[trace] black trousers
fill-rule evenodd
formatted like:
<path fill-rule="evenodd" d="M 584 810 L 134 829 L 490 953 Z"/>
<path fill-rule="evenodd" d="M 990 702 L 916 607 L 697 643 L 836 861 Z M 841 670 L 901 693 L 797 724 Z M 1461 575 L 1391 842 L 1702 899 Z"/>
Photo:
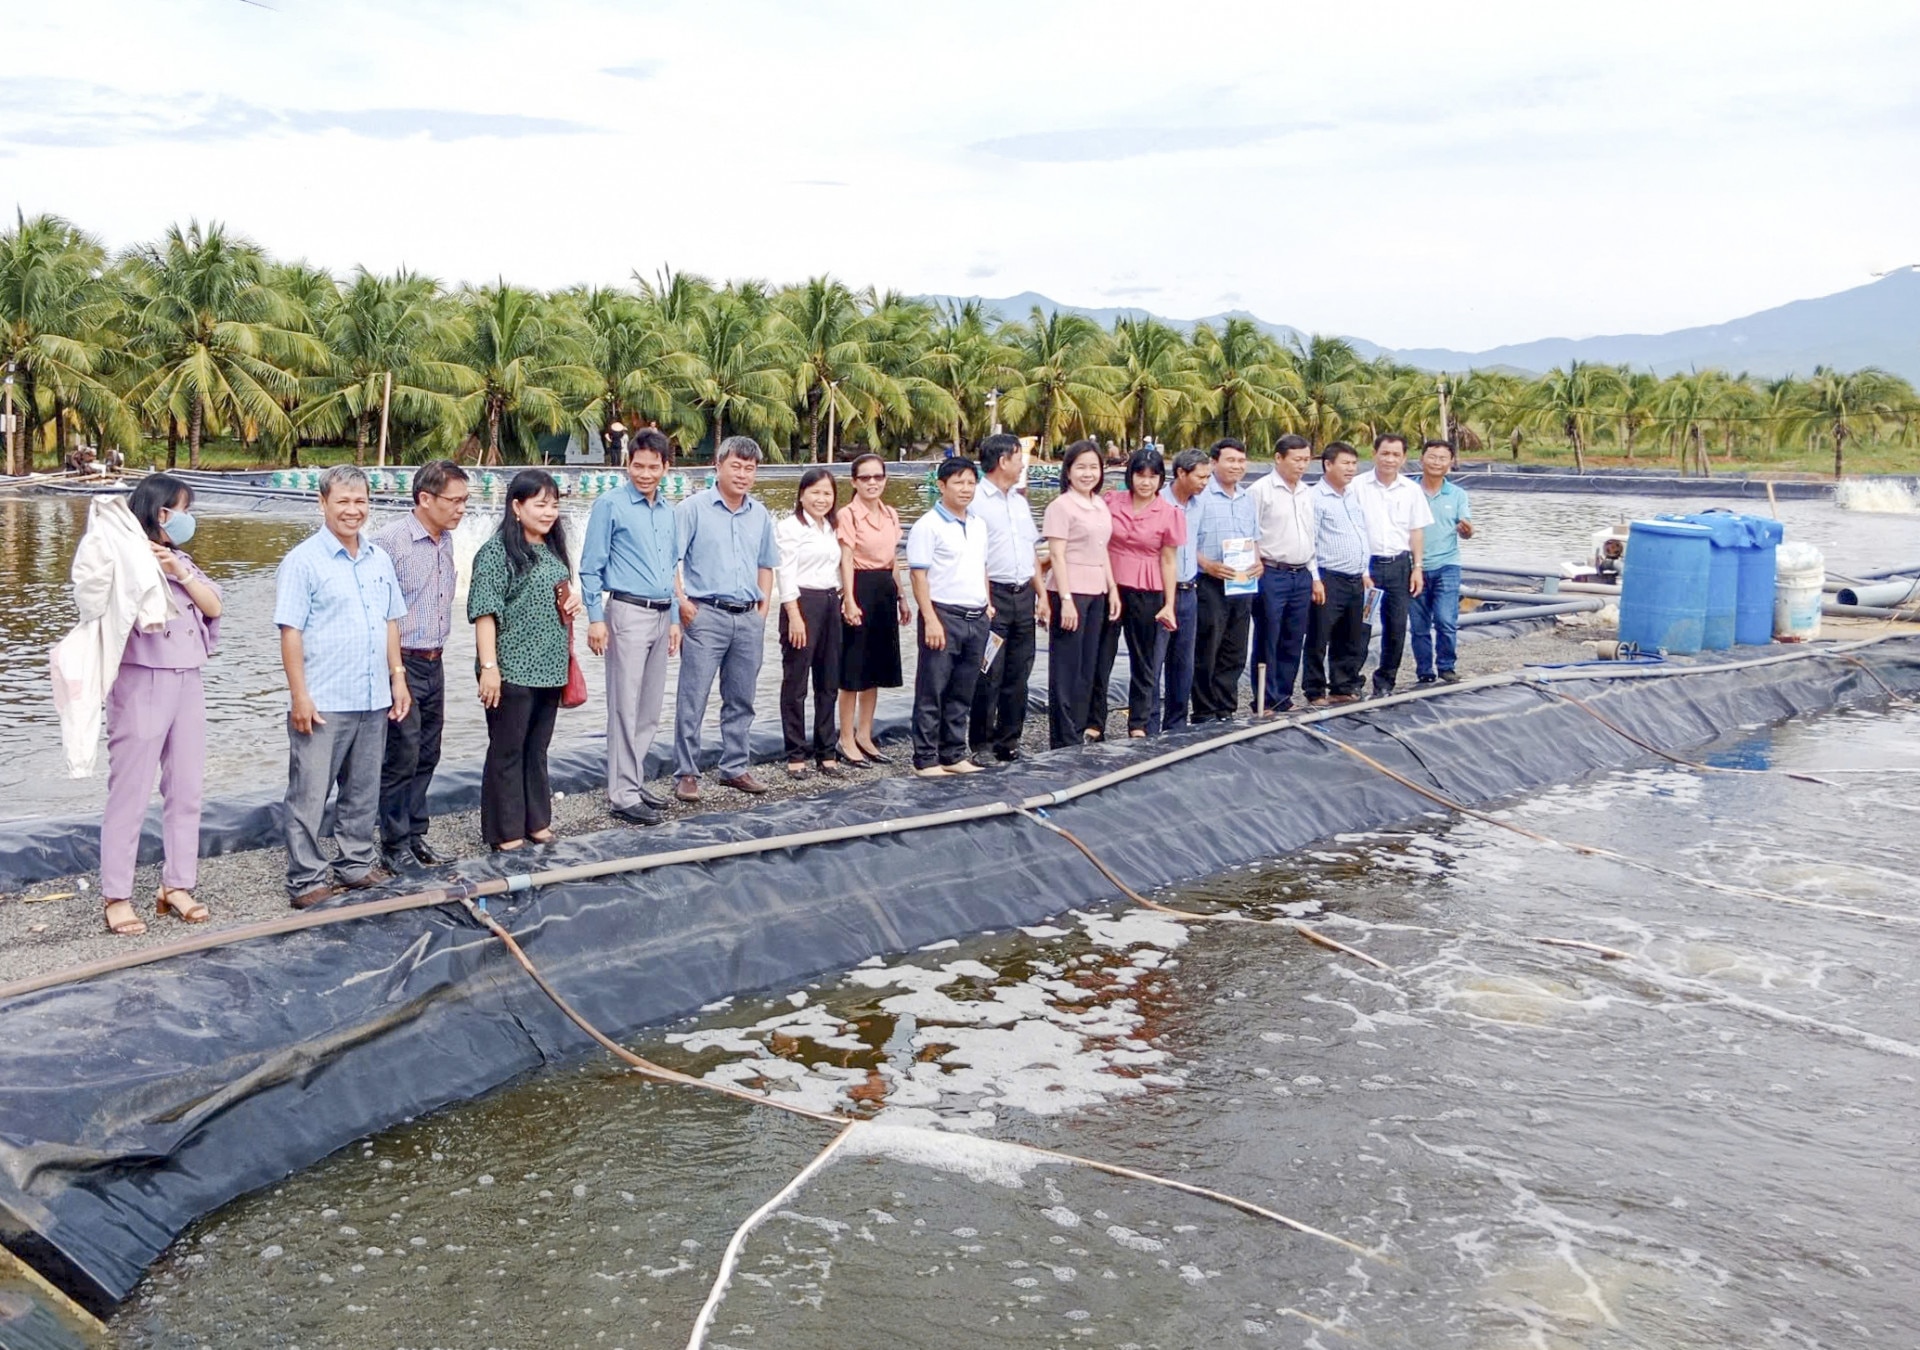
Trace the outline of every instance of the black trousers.
<path fill-rule="evenodd" d="M 1061 626 L 1062 597 L 1054 595 L 1049 630 L 1049 743 L 1052 748 L 1081 744 L 1086 729 L 1101 639 L 1107 619 L 1107 598 L 1105 594 L 1071 595 L 1077 615 L 1077 627 L 1070 631 Z"/>
<path fill-rule="evenodd" d="M 1249 624 L 1254 595 L 1227 596 L 1222 580 L 1201 573 L 1197 578 L 1197 629 L 1192 700 L 1192 722 L 1231 718 L 1237 710 L 1239 682 L 1247 661 Z"/>
<path fill-rule="evenodd" d="M 1322 570 L 1320 575 L 1326 598 L 1324 603 L 1312 605 L 1302 689 L 1309 700 L 1335 695 L 1349 696 L 1360 694 L 1369 633 L 1365 617 L 1365 581 L 1362 575 Z"/>
<path fill-rule="evenodd" d="M 485 710 L 489 738 L 481 788 L 481 825 L 484 840 L 491 846 L 523 839 L 550 826 L 552 801 L 548 772 L 548 750 L 563 689 L 528 687 L 502 681 L 499 705 Z"/>
<path fill-rule="evenodd" d="M 991 666 L 980 675 L 976 684 L 969 726 L 969 742 L 974 751 L 992 750 L 998 758 L 1008 758 L 1019 746 L 1027 712 L 1029 682 L 1036 652 L 1035 593 L 1031 584 L 1013 585 L 995 582 L 990 585 L 994 612 L 989 631 L 1002 637 L 1003 645 Z"/>
<path fill-rule="evenodd" d="M 1391 694 L 1403 660 L 1406 646 L 1411 596 L 1412 557 L 1409 551 L 1389 557 L 1375 556 L 1369 560 L 1369 572 L 1376 588 L 1382 592 L 1379 613 L 1381 627 L 1380 662 L 1373 675 L 1373 689 L 1376 695 Z"/>
<path fill-rule="evenodd" d="M 914 768 L 956 764 L 967 757 L 968 722 L 990 625 L 984 611 L 973 613 L 936 603 L 934 607 L 945 633 L 945 646 L 936 652 L 926 645 L 924 620 L 919 621 L 919 647 L 915 681 L 912 735 Z"/>
<path fill-rule="evenodd" d="M 841 661 L 842 619 L 840 592 L 836 589 L 801 589 L 797 603 L 808 640 L 798 648 L 788 642 L 789 620 L 783 604 L 778 626 L 782 663 L 782 679 L 779 702 L 786 757 L 789 763 L 837 758 L 836 708 Z M 809 677 L 812 682 L 815 704 L 810 746 L 803 713 Z"/>
<path fill-rule="evenodd" d="M 426 796 L 440 757 L 444 719 L 444 668 L 441 660 L 403 653 L 406 678 L 411 697 L 410 713 L 400 723 L 389 723 L 381 775 L 379 816 L 382 844 L 389 850 L 399 849 L 426 835 L 429 825 Z"/>
<path fill-rule="evenodd" d="M 1157 720 L 1151 716 L 1159 666 L 1164 657 L 1168 632 L 1155 619 L 1164 602 L 1164 591 L 1120 587 L 1121 615 L 1117 623 L 1108 623 L 1103 632 L 1090 699 L 1088 727 L 1104 732 L 1108 716 L 1108 693 L 1121 639 L 1125 637 L 1130 663 L 1128 690 L 1128 732 L 1158 731 Z"/>

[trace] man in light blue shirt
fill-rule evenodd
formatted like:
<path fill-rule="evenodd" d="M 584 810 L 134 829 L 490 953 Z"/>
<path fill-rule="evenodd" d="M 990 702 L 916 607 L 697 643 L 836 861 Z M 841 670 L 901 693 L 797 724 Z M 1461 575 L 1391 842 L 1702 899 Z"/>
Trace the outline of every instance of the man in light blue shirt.
<path fill-rule="evenodd" d="M 702 725 L 716 674 L 720 680 L 722 748 L 717 771 L 720 783 L 749 794 L 764 794 L 768 787 L 750 773 L 750 736 L 757 679 L 762 660 L 765 629 L 779 557 L 771 513 L 751 495 L 762 451 L 750 436 L 730 436 L 716 450 L 715 486 L 686 498 L 676 509 L 676 554 L 680 570 L 679 609 L 683 628 L 682 659 L 677 695 L 675 739 L 675 798 L 687 802 L 699 801 Z"/>
<path fill-rule="evenodd" d="M 1247 469 L 1247 453 L 1242 442 L 1230 437 L 1217 440 L 1208 452 L 1212 461 L 1212 476 L 1201 495 L 1195 530 L 1197 562 L 1197 628 L 1191 717 L 1195 723 L 1232 718 L 1237 710 L 1241 675 L 1247 661 L 1248 629 L 1261 566 L 1254 549 L 1259 533 L 1258 506 L 1241 484 Z M 1249 566 L 1231 567 L 1222 558 L 1229 541 L 1252 558 Z"/>
<path fill-rule="evenodd" d="M 646 789 L 646 761 L 658 729 L 670 656 L 678 653 L 683 634 L 675 614 L 674 576 L 677 559 L 677 512 L 660 491 L 670 447 L 665 434 L 648 427 L 635 433 L 627 450 L 626 484 L 594 501 L 579 562 L 588 620 L 588 650 L 606 658 L 607 746 L 607 791 L 611 815 L 628 824 L 653 825 L 665 819 L 666 799 Z"/>
<path fill-rule="evenodd" d="M 1410 602 L 1411 636 L 1418 686 L 1460 680 L 1455 668 L 1460 594 L 1460 540 L 1474 534 L 1468 493 L 1447 479 L 1456 457 L 1450 441 L 1431 439 L 1425 442 L 1421 458 L 1421 484 L 1434 522 L 1425 528 L 1422 553 L 1423 587 Z"/>
<path fill-rule="evenodd" d="M 360 468 L 339 464 L 323 474 L 318 488 L 324 528 L 288 552 L 277 569 L 274 620 L 280 631 L 282 662 L 289 689 L 289 781 L 284 806 L 289 896 L 295 908 L 308 908 L 346 889 L 360 889 L 388 878 L 377 863 L 376 825 L 387 722 L 406 718 L 411 700 L 397 624 L 407 607 L 390 557 L 361 534 L 371 510 L 367 480 Z M 330 864 L 317 839 L 329 790 L 337 780 L 341 785 L 333 832 L 340 856 Z M 340 886 L 328 884 L 330 869 Z"/>
<path fill-rule="evenodd" d="M 1330 443 L 1322 454 L 1323 478 L 1314 488 L 1315 532 L 1311 614 L 1302 687 L 1311 707 L 1356 701 L 1360 693 L 1370 631 L 1366 616 L 1366 595 L 1372 584 L 1367 574 L 1370 551 L 1368 528 L 1364 507 L 1351 488 L 1359 461 L 1354 447 L 1338 441 Z"/>

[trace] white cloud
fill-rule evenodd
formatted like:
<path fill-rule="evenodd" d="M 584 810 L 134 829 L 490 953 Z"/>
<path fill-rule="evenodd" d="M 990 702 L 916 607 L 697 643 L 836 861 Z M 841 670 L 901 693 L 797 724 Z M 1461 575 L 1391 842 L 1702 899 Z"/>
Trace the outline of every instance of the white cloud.
<path fill-rule="evenodd" d="M 854 0 L 821 3 L 549 0 L 536 10 L 499 0 L 271 0 L 273 10 L 235 0 L 70 0 L 10 18 L 0 53 L 0 209 L 55 210 L 124 245 L 190 216 L 222 219 L 281 253 L 337 267 L 411 265 L 451 281 L 508 276 L 534 285 L 620 281 L 664 263 L 713 275 L 795 279 L 823 271 L 911 292 L 1036 291 L 1079 304 L 1130 294 L 1177 318 L 1235 307 L 1302 328 L 1352 332 L 1390 345 L 1476 347 L 1553 335 L 1677 328 L 1851 285 L 1909 256 L 1920 202 L 1920 108 L 1909 73 L 1920 54 L 1920 9 L 1862 2 L 1819 14 L 1798 4 L 1625 1 L 1605 10 L 1509 3 L 1348 7 L 980 1 L 962 11 Z"/>

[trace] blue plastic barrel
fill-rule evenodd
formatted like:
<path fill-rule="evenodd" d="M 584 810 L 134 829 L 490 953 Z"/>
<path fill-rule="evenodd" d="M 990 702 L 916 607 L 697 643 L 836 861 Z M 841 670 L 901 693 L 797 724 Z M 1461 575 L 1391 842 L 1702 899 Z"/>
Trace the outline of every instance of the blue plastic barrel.
<path fill-rule="evenodd" d="M 1784 525 L 1778 520 L 1754 516 L 1742 516 L 1749 540 L 1738 554 L 1738 567 L 1735 642 L 1744 645 L 1767 645 L 1773 638 L 1776 575 L 1776 551 L 1784 536 Z"/>
<path fill-rule="evenodd" d="M 1704 642 L 1712 558 L 1712 533 L 1707 527 L 1682 521 L 1632 521 L 1623 568 L 1619 638 L 1647 650 L 1659 649 L 1679 656 L 1699 652 Z"/>
<path fill-rule="evenodd" d="M 1739 558 L 1750 536 L 1744 517 L 1722 510 L 1679 515 L 1662 515 L 1659 520 L 1684 522 L 1705 527 L 1710 533 L 1710 566 L 1706 598 L 1706 615 L 1701 646 L 1705 650 L 1726 650 L 1733 646 L 1736 639 Z"/>

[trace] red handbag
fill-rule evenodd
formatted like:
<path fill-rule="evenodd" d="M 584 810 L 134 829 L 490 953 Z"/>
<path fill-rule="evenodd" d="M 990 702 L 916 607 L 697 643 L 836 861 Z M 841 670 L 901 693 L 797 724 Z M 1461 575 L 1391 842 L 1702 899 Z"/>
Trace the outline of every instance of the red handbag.
<path fill-rule="evenodd" d="M 566 633 L 568 649 L 568 673 L 561 700 L 561 707 L 570 709 L 585 705 L 588 700 L 588 691 L 583 669 L 573 648 L 573 621 L 566 608 L 568 582 L 556 583 L 555 593 L 556 601 L 562 625 Z"/>

